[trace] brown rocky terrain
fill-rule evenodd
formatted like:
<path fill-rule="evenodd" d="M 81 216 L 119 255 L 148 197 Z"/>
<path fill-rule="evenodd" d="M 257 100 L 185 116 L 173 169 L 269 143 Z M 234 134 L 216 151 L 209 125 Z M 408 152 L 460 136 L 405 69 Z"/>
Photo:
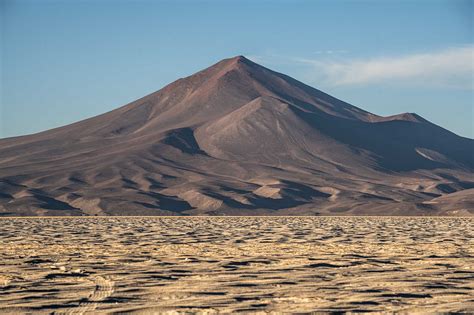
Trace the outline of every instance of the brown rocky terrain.
<path fill-rule="evenodd" d="M 66 126 L 31 135 L 0 140 L 0 216 L 47 215 L 363 215 L 474 215 L 474 141 L 454 134 L 414 114 L 407 113 L 388 117 L 381 117 L 353 106 L 282 74 L 270 70 L 240 56 L 224 60 L 196 74 L 176 81 L 158 91 L 110 112 Z"/>

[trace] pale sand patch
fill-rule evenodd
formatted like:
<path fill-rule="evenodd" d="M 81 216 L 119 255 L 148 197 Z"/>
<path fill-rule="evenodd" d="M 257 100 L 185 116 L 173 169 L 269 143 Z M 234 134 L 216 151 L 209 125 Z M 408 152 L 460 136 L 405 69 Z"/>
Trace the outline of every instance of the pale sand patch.
<path fill-rule="evenodd" d="M 246 311 L 253 312 L 323 312 L 346 311 L 403 312 L 474 312 L 474 218 L 336 217 L 106 217 L 102 218 L 0 218 L 0 313 L 60 313 L 74 314 L 131 311 L 146 314 L 158 312 L 200 312 L 205 313 Z"/>

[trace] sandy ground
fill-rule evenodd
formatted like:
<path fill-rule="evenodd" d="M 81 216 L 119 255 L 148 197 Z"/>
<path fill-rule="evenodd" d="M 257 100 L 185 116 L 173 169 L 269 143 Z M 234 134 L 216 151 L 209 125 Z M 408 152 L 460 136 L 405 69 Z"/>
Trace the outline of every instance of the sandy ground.
<path fill-rule="evenodd" d="M 249 311 L 326 312 L 341 311 L 474 312 L 474 218 L 338 217 L 199 217 L 189 218 L 111 217 L 105 218 L 20 218 L 0 219 L 0 313 L 64 313 L 135 312 L 144 314 L 166 312 L 224 312 Z"/>

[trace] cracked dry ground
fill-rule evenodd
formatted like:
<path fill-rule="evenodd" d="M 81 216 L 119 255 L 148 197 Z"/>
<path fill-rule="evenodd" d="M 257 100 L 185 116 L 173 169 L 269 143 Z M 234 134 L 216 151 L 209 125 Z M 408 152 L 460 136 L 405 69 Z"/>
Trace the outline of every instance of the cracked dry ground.
<path fill-rule="evenodd" d="M 474 218 L 318 217 L 123 217 L 88 218 L 0 218 L 0 313 L 80 313 L 117 312 L 158 313 L 170 311 L 187 312 L 276 312 L 395 311 L 422 312 L 474 312 Z"/>

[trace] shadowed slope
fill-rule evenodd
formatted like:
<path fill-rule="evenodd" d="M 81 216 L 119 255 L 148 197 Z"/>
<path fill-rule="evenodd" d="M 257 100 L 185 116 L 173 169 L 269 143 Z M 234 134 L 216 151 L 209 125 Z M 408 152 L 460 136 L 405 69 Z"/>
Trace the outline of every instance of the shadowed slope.
<path fill-rule="evenodd" d="M 364 111 L 295 80 L 238 56 L 218 63 L 189 77 L 175 81 L 162 89 L 116 110 L 73 124 L 32 135 L 0 140 L 0 182 L 3 188 L 0 198 L 0 209 L 5 215 L 20 214 L 126 214 L 315 214 L 320 213 L 343 214 L 357 213 L 384 214 L 434 214 L 454 210 L 428 203 L 432 199 L 470 187 L 474 166 L 474 140 L 460 137 L 429 122 L 417 115 L 408 113 L 387 117 L 381 117 Z M 443 185 L 455 188 L 448 191 L 433 188 Z"/>

